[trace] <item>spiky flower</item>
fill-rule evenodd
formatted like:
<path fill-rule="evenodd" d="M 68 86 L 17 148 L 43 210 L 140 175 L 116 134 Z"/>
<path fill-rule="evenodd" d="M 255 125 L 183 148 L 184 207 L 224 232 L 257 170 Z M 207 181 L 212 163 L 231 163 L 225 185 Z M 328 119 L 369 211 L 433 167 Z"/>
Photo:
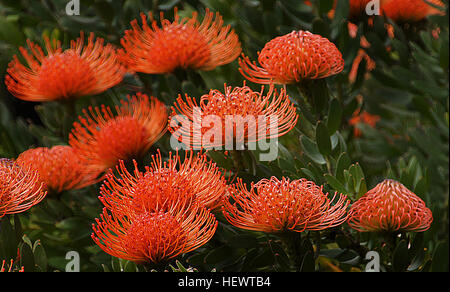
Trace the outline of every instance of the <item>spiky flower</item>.
<path fill-rule="evenodd" d="M 97 225 L 93 224 L 94 233 L 92 235 L 93 240 L 106 252 L 112 256 L 135 262 L 139 264 L 158 264 L 169 260 L 181 254 L 194 250 L 209 241 L 214 234 L 218 224 L 213 214 L 197 205 L 195 205 L 188 209 L 182 208 L 176 208 L 172 209 L 168 212 L 159 211 L 134 214 L 131 212 L 125 216 L 114 214 L 108 214 L 105 208 L 100 220 L 96 219 Z"/>
<path fill-rule="evenodd" d="M 191 18 L 180 18 L 175 8 L 175 18 L 173 22 L 166 20 L 161 12 L 161 28 L 150 13 L 150 24 L 145 14 L 141 14 L 142 28 L 135 19 L 131 23 L 132 29 L 126 31 L 121 41 L 123 48 L 123 59 L 131 71 L 153 74 L 171 73 L 178 68 L 188 69 L 211 70 L 217 67 L 231 62 L 238 57 L 241 51 L 241 46 L 237 36 L 230 26 L 223 26 L 223 20 L 219 13 L 213 13 L 206 9 L 205 16 L 201 24 L 197 18 L 197 12 L 194 12 Z"/>
<path fill-rule="evenodd" d="M 127 214 L 131 208 L 135 213 L 152 212 L 156 210 L 167 211 L 175 206 L 181 208 L 187 208 L 195 202 L 208 209 L 214 209 L 218 207 L 227 188 L 226 180 L 214 162 L 208 161 L 205 154 L 199 154 L 195 155 L 191 152 L 186 152 L 183 163 L 177 152 L 174 156 L 170 152 L 168 161 L 163 161 L 160 152 L 153 156 L 151 165 L 142 173 L 138 169 L 136 164 L 134 174 L 129 174 L 122 161 L 117 168 L 118 177 L 111 172 L 107 174 L 105 182 L 101 189 L 101 195 L 100 199 L 107 208 L 118 214 Z"/>
<path fill-rule="evenodd" d="M 119 60 L 115 49 L 111 44 L 104 45 L 104 40 L 100 38 L 94 39 L 94 33 L 90 34 L 87 45 L 84 40 L 84 33 L 81 31 L 81 36 L 76 41 L 72 41 L 69 49 L 63 50 L 59 41 L 50 41 L 46 36 L 45 43 L 46 55 L 40 46 L 28 40 L 29 51 L 21 47 L 20 51 L 27 64 L 22 64 L 17 56 L 10 62 L 5 80 L 8 90 L 15 96 L 20 99 L 37 102 L 71 99 L 100 93 L 116 85 L 121 82 L 125 73 L 125 68 Z"/>
<path fill-rule="evenodd" d="M 14 262 L 11 258 L 9 266 L 6 264 L 6 260 L 3 260 L 1 265 L 0 268 L 0 272 L 16 272 L 14 271 L 20 272 L 24 272 L 24 267 L 22 267 L 18 270 L 15 270 L 14 267 Z"/>
<path fill-rule="evenodd" d="M 425 202 L 399 182 L 391 179 L 387 179 L 377 185 L 354 203 L 351 207 L 349 214 L 348 224 L 353 228 L 361 232 L 390 231 L 388 232 L 399 231 L 407 231 L 422 232 L 428 230 L 433 219 L 432 213 L 430 209 L 426 207 Z"/>
<path fill-rule="evenodd" d="M 255 62 L 251 62 L 249 58 L 243 55 L 239 60 L 240 69 L 239 70 L 244 77 L 253 82 L 263 84 L 268 84 L 272 83 L 281 84 L 288 84 L 297 83 L 304 79 L 319 79 L 328 77 L 339 73 L 343 70 L 344 62 L 342 55 L 335 45 L 327 39 L 319 35 L 313 34 L 307 31 L 293 31 L 286 35 L 274 38 L 265 45 L 261 52 L 258 53 L 259 67 Z"/>
<path fill-rule="evenodd" d="M 75 152 L 71 146 L 56 146 L 51 148 L 43 147 L 28 150 L 20 154 L 17 159 L 17 163 L 23 166 L 28 166 L 37 170 L 40 176 L 41 181 L 44 183 L 45 189 L 51 193 L 60 193 L 67 190 L 78 189 L 94 184 L 98 179 L 99 171 L 93 171 Z"/>
<path fill-rule="evenodd" d="M 21 167 L 16 163 L 8 159 L 0 159 L 0 218 L 6 215 L 24 212 L 40 202 L 45 197 L 47 193 L 43 191 L 43 186 L 40 180 L 38 172 L 28 167 Z"/>
<path fill-rule="evenodd" d="M 337 226 L 345 222 L 347 218 L 347 214 L 346 210 L 349 203 L 345 195 L 339 195 L 335 194 L 331 200 L 322 191 L 322 187 L 318 186 L 313 182 L 302 179 L 290 181 L 286 178 L 278 179 L 273 176 L 270 180 L 264 179 L 255 184 L 251 184 L 250 191 L 240 179 L 235 185 L 234 189 L 230 190 L 229 197 L 225 200 L 223 208 L 223 213 L 227 220 L 233 225 L 243 229 L 273 233 L 282 233 L 288 231 L 302 232 L 306 230 L 321 230 Z M 333 204 L 334 198 L 338 196 L 338 200 Z"/>
<path fill-rule="evenodd" d="M 244 82 L 244 87 L 237 87 L 225 86 L 224 94 L 218 90 L 212 90 L 200 98 L 200 102 L 198 105 L 195 99 L 186 95 L 186 101 L 180 95 L 172 108 L 172 113 L 169 120 L 169 130 L 177 140 L 196 149 L 219 148 L 234 142 L 239 143 L 256 142 L 260 140 L 279 137 L 287 133 L 296 125 L 298 118 L 295 107 L 283 88 L 278 94 L 272 84 L 265 95 L 263 86 L 260 92 L 252 91 Z"/>
<path fill-rule="evenodd" d="M 125 101 L 121 101 L 121 106 L 115 106 L 115 114 L 110 107 L 103 106 L 94 108 L 90 107 L 88 111 L 84 110 L 84 117 L 80 117 L 80 121 L 75 123 L 72 132 L 69 137 L 69 143 L 74 149 L 76 153 L 86 160 L 89 165 L 93 168 L 102 171 L 114 166 L 121 160 L 129 160 L 142 157 L 149 149 L 166 131 L 167 117 L 167 111 L 165 105 L 157 99 L 153 97 L 150 98 L 144 94 L 139 93 L 135 96 L 130 97 Z"/>

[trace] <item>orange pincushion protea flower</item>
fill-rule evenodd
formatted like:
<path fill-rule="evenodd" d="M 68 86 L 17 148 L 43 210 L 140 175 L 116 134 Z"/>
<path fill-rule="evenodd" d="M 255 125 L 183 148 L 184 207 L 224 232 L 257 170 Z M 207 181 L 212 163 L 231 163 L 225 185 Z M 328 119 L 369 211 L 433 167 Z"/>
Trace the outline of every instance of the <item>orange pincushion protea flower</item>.
<path fill-rule="evenodd" d="M 161 12 L 161 29 L 150 13 L 151 26 L 148 24 L 146 15 L 141 13 L 142 29 L 138 24 L 137 20 L 131 21 L 132 29 L 127 31 L 121 41 L 124 50 L 123 55 L 124 60 L 130 70 L 137 72 L 152 74 L 170 73 L 178 68 L 189 69 L 211 70 L 217 67 L 231 62 L 238 57 L 241 51 L 241 46 L 237 36 L 229 25 L 224 27 L 222 18 L 217 12 L 214 20 L 214 14 L 207 9 L 202 24 L 197 19 L 197 12 L 193 13 L 192 18 L 180 19 L 176 9 L 174 22 L 165 19 Z"/>
<path fill-rule="evenodd" d="M 121 82 L 125 73 L 125 68 L 119 60 L 114 47 L 110 44 L 104 45 L 104 40 L 98 37 L 94 42 L 94 33 L 90 34 L 87 46 L 85 44 L 83 31 L 81 37 L 71 43 L 71 48 L 63 51 L 60 42 L 55 40 L 52 42 L 45 37 L 46 56 L 40 46 L 28 40 L 28 44 L 31 54 L 25 48 L 20 48 L 21 53 L 26 61 L 27 65 L 23 65 L 15 55 L 9 66 L 5 82 L 9 91 L 15 96 L 20 99 L 37 102 L 76 98 L 100 93 L 116 85 Z"/>
<path fill-rule="evenodd" d="M 97 225 L 92 224 L 94 232 L 91 237 L 104 251 L 113 256 L 141 264 L 151 263 L 156 264 L 172 259 L 179 255 L 193 250 L 201 246 L 210 240 L 214 234 L 218 224 L 213 214 L 197 205 L 193 205 L 190 209 L 180 208 L 174 208 L 167 212 L 162 211 L 141 213 L 135 214 L 131 212 L 125 216 L 116 215 L 116 214 L 109 215 L 105 208 L 100 220 L 96 219 Z"/>
<path fill-rule="evenodd" d="M 348 224 L 353 228 L 361 232 L 382 231 L 407 231 L 422 232 L 428 230 L 433 219 L 432 214 L 430 209 L 426 207 L 425 202 L 399 182 L 390 179 L 386 179 L 368 192 L 354 203 L 349 212 Z"/>
<path fill-rule="evenodd" d="M 240 179 L 234 189 L 230 191 L 229 197 L 225 200 L 223 208 L 223 213 L 227 220 L 233 225 L 243 229 L 273 233 L 278 233 L 289 231 L 302 232 L 306 230 L 321 230 L 337 226 L 346 221 L 347 217 L 346 209 L 349 203 L 345 195 L 340 195 L 336 203 L 333 206 L 332 203 L 337 194 L 331 200 L 322 192 L 322 188 L 310 181 L 303 179 L 291 181 L 285 177 L 279 180 L 273 176 L 270 180 L 264 179 L 255 184 L 251 184 L 250 192 Z"/>
<path fill-rule="evenodd" d="M 89 168 L 70 146 L 56 146 L 51 148 L 42 147 L 28 150 L 20 154 L 16 161 L 21 165 L 27 165 L 34 168 L 39 172 L 40 178 L 47 190 L 52 193 L 59 193 L 66 190 L 79 189 L 95 183 L 97 180 L 99 173 L 89 170 Z"/>
<path fill-rule="evenodd" d="M 0 218 L 6 215 L 20 213 L 25 211 L 37 204 L 46 196 L 46 192 L 42 191 L 43 186 L 40 180 L 38 172 L 28 167 L 23 167 L 12 161 L 7 159 L 0 159 Z"/>
<path fill-rule="evenodd" d="M 444 3 L 439 0 L 428 0 L 426 2 L 423 0 L 382 0 L 381 10 L 384 15 L 389 18 L 396 22 L 416 22 L 424 19 L 430 15 L 439 14 L 444 14 L 444 12 L 438 9 L 427 3 L 427 2 L 428 2 L 438 7 L 444 8 Z"/>
<path fill-rule="evenodd" d="M 169 120 L 169 130 L 176 139 L 185 144 L 197 149 L 220 148 L 224 145 L 232 145 L 233 140 L 237 143 L 252 142 L 282 136 L 291 130 L 296 125 L 298 118 L 294 104 L 290 100 L 283 88 L 278 95 L 272 84 L 265 96 L 263 86 L 260 92 L 256 92 L 247 87 L 244 82 L 244 87 L 225 87 L 224 93 L 214 89 L 201 97 L 199 105 L 194 99 L 186 95 L 186 102 L 179 96 L 176 103 L 172 107 L 172 113 Z M 205 133 L 215 131 L 210 138 Z M 206 122 L 211 117 L 215 119 Z"/>
<path fill-rule="evenodd" d="M 368 112 L 364 111 L 361 112 L 361 108 L 360 110 L 355 111 L 352 118 L 349 121 L 349 125 L 354 127 L 354 136 L 357 137 L 361 137 L 362 135 L 362 131 L 356 126 L 361 123 L 366 124 L 373 128 L 375 127 L 377 123 L 380 119 L 380 116 L 367 113 Z"/>
<path fill-rule="evenodd" d="M 134 173 L 130 174 L 126 169 L 122 161 L 116 169 L 120 177 L 114 176 L 112 172 L 108 173 L 104 184 L 101 188 L 101 200 L 105 206 L 116 214 L 127 214 L 131 208 L 135 213 L 165 211 L 172 207 L 182 208 L 189 208 L 194 202 L 209 209 L 214 209 L 218 207 L 227 188 L 226 180 L 214 162 L 208 161 L 205 154 L 195 155 L 191 152 L 187 152 L 183 163 L 178 153 L 174 155 L 170 154 L 168 162 L 163 162 L 159 151 L 156 156 L 152 156 L 153 161 L 143 174 L 138 170 L 136 164 Z"/>
<path fill-rule="evenodd" d="M 286 35 L 278 37 L 268 42 L 265 46 L 262 51 L 258 53 L 258 60 L 261 66 L 257 66 L 255 62 L 250 62 L 249 58 L 244 56 L 239 61 L 240 68 L 239 70 L 244 77 L 253 82 L 263 84 L 268 84 L 272 83 L 281 84 L 286 84 L 297 83 L 304 79 L 319 79 L 340 73 L 343 69 L 344 65 L 344 61 L 340 52 L 334 44 L 325 38 L 307 31 L 294 31 Z"/>
<path fill-rule="evenodd" d="M 129 97 L 127 101 L 123 101 L 120 107 L 116 106 L 116 115 L 113 114 L 111 108 L 103 106 L 100 108 L 89 108 L 89 114 L 85 109 L 84 117 L 80 117 L 80 122 L 74 123 L 74 128 L 69 137 L 69 143 L 74 149 L 76 153 L 85 159 L 92 168 L 102 171 L 114 166 L 121 160 L 129 160 L 135 158 L 139 158 L 146 153 L 149 149 L 166 131 L 167 117 L 167 111 L 165 105 L 154 97 L 150 98 L 147 95 L 138 93 L 137 96 Z"/>

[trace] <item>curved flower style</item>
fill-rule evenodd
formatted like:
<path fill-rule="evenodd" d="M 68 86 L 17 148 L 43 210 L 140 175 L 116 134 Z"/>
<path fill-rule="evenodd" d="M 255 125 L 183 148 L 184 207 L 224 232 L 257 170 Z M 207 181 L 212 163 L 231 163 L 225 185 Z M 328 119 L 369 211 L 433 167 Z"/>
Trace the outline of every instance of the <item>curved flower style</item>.
<path fill-rule="evenodd" d="M 439 14 L 444 14 L 444 12 L 432 6 L 427 3 L 428 2 L 436 6 L 444 8 L 444 3 L 439 0 L 427 0 L 427 2 L 423 0 L 382 0 L 381 10 L 384 15 L 389 18 L 396 22 L 416 22 L 424 19 L 430 15 Z"/>
<path fill-rule="evenodd" d="M 45 189 L 51 193 L 60 193 L 66 190 L 79 189 L 88 186 L 97 182 L 99 173 L 90 170 L 88 165 L 83 162 L 82 158 L 77 155 L 72 147 L 68 146 L 56 146 L 51 148 L 42 147 L 28 150 L 20 154 L 17 159 L 17 163 L 23 166 L 27 165 L 37 170 L 39 173 L 41 181 L 44 183 Z"/>
<path fill-rule="evenodd" d="M 284 89 L 278 94 L 272 84 L 265 96 L 263 86 L 260 92 L 252 91 L 244 82 L 244 87 L 225 87 L 224 93 L 214 89 L 202 96 L 198 105 L 196 100 L 186 95 L 186 102 L 182 99 L 180 95 L 172 108 L 172 113 L 169 119 L 169 130 L 177 140 L 196 149 L 220 148 L 225 145 L 233 145 L 233 141 L 240 143 L 251 142 L 278 137 L 287 133 L 296 125 L 298 118 L 294 104 L 291 102 Z"/>
<path fill-rule="evenodd" d="M 101 108 L 89 108 L 89 113 L 84 109 L 84 117 L 80 117 L 80 122 L 74 123 L 74 128 L 69 137 L 69 143 L 74 149 L 76 153 L 85 159 L 90 166 L 96 170 L 103 171 L 116 165 L 119 160 L 128 160 L 140 157 L 145 154 L 154 143 L 164 134 L 167 129 L 167 111 L 165 105 L 157 99 L 153 97 L 150 98 L 144 94 L 138 93 L 137 96 L 129 97 L 127 101 L 121 101 L 121 107 L 116 106 L 116 116 L 109 107 L 102 106 Z"/>
<path fill-rule="evenodd" d="M 9 268 L 6 264 L 6 260 L 4 260 L 2 261 L 2 265 L 0 267 L 0 272 L 14 272 L 14 262 L 11 258 L 9 266 Z M 19 272 L 24 272 L 24 267 L 21 267 L 21 269 L 17 271 Z"/>
<path fill-rule="evenodd" d="M 218 223 L 213 214 L 197 205 L 195 205 L 188 209 L 180 208 L 175 208 L 168 212 L 161 211 L 152 213 L 148 212 L 136 214 L 129 214 L 126 216 L 119 216 L 115 214 L 109 215 L 105 208 L 101 217 L 101 221 L 96 219 L 97 225 L 92 224 L 94 232 L 91 237 L 104 251 L 113 256 L 141 264 L 151 263 L 156 264 L 172 259 L 179 255 L 193 250 L 201 246 L 210 240 L 214 234 Z"/>
<path fill-rule="evenodd" d="M 193 13 L 192 18 L 181 19 L 175 8 L 175 21 L 171 22 L 163 17 L 161 12 L 161 29 L 150 13 L 151 26 L 148 24 L 146 15 L 141 13 L 142 29 L 138 24 L 137 20 L 131 21 L 132 29 L 127 31 L 121 41 L 124 51 L 122 52 L 124 61 L 131 71 L 153 74 L 171 73 L 178 68 L 190 69 L 211 70 L 217 67 L 231 62 L 238 57 L 241 51 L 241 46 L 238 37 L 229 25 L 224 27 L 222 18 L 217 12 L 214 20 L 214 14 L 207 9 L 201 25 L 197 19 L 197 12 Z"/>
<path fill-rule="evenodd" d="M 346 210 L 349 204 L 346 196 L 341 194 L 334 206 L 332 203 L 337 194 L 331 200 L 322 192 L 322 188 L 310 181 L 303 179 L 291 181 L 285 177 L 279 180 L 273 176 L 270 180 L 264 179 L 255 184 L 253 182 L 249 191 L 241 179 L 230 192 L 229 198 L 225 200 L 223 208 L 223 213 L 226 219 L 233 225 L 243 229 L 273 233 L 278 233 L 289 231 L 302 232 L 306 230 L 321 230 L 337 226 L 346 221 L 347 217 Z"/>
<path fill-rule="evenodd" d="M 16 163 L 8 159 L 0 159 L 0 218 L 6 215 L 24 212 L 40 202 L 48 194 L 42 190 L 43 186 L 40 180 L 38 172 L 26 167 L 21 167 Z"/>
<path fill-rule="evenodd" d="M 261 66 L 257 66 L 255 62 L 251 62 L 248 57 L 239 58 L 239 70 L 244 77 L 253 82 L 263 84 L 268 84 L 272 83 L 281 84 L 288 84 L 297 83 L 303 79 L 319 79 L 328 77 L 339 73 L 343 70 L 344 62 L 342 55 L 335 45 L 327 39 L 319 35 L 313 34 L 307 31 L 294 31 L 286 35 L 275 38 L 267 43 L 261 52 L 258 53 L 258 60 Z"/>
<path fill-rule="evenodd" d="M 171 208 L 189 208 L 194 202 L 208 209 L 214 209 L 218 207 L 227 188 L 226 180 L 214 162 L 207 160 L 206 154 L 195 155 L 191 152 L 187 152 L 183 163 L 177 152 L 174 156 L 170 153 L 168 162 L 163 162 L 159 150 L 157 155 L 153 156 L 151 166 L 142 174 L 138 169 L 136 164 L 134 174 L 129 174 L 122 161 L 117 168 L 118 177 L 114 176 L 111 170 L 107 175 L 104 184 L 101 188 L 101 194 L 100 199 L 107 208 L 116 214 L 128 215 L 130 208 L 135 213 L 163 211 L 167 212 Z"/>
<path fill-rule="evenodd" d="M 425 202 L 399 182 L 390 179 L 386 179 L 368 192 L 353 204 L 349 212 L 348 224 L 353 228 L 361 232 L 386 231 L 407 231 L 422 232 L 428 230 L 433 219 L 432 214 L 430 209 L 426 207 Z"/>
<path fill-rule="evenodd" d="M 46 56 L 39 45 L 35 44 L 28 40 L 28 46 L 31 54 L 24 48 L 20 48 L 21 53 L 26 61 L 26 65 L 22 64 L 16 55 L 10 63 L 5 81 L 8 90 L 15 96 L 20 99 L 37 102 L 71 99 L 100 93 L 116 85 L 121 82 L 125 73 L 125 68 L 119 60 L 114 47 L 110 44 L 104 45 L 104 40 L 100 38 L 94 39 L 94 34 L 90 33 L 87 46 L 84 40 L 84 35 L 82 31 L 80 38 L 71 42 L 70 49 L 63 51 L 60 42 L 55 40 L 51 41 L 45 37 Z"/>
<path fill-rule="evenodd" d="M 380 119 L 380 116 L 367 113 L 368 112 L 364 111 L 361 112 L 361 108 L 360 110 L 355 111 L 352 118 L 349 121 L 349 125 L 354 127 L 354 136 L 357 137 L 361 137 L 362 135 L 362 131 L 356 126 L 361 123 L 366 124 L 373 128 L 375 127 L 377 123 Z"/>

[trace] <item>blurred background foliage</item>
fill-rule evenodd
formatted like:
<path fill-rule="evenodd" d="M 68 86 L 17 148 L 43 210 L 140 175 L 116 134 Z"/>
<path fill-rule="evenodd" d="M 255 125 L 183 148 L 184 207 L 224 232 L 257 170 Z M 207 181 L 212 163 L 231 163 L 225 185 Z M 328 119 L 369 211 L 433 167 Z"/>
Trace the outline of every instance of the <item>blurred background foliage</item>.
<path fill-rule="evenodd" d="M 254 60 L 267 41 L 295 30 L 308 30 L 328 38 L 335 43 L 343 54 L 345 65 L 343 73 L 326 80 L 328 90 L 314 92 L 319 104 L 316 108 L 309 108 L 295 86 L 287 86 L 288 94 L 298 105 L 300 119 L 295 129 L 280 139 L 278 160 L 270 162 L 255 161 L 256 154 L 243 156 L 247 168 L 237 174 L 248 182 L 271 176 L 287 176 L 293 179 L 304 177 L 324 185 L 325 191 L 346 193 L 354 201 L 385 178 L 397 179 L 422 198 L 433 211 L 434 219 L 431 229 L 422 234 L 402 234 L 391 250 L 379 244 L 380 236 L 356 233 L 345 224 L 339 228 L 308 234 L 301 244 L 306 252 L 301 270 L 342 271 L 364 271 L 366 250 L 377 250 L 384 254 L 393 252 L 392 261 L 383 262 L 383 269 L 401 271 L 448 271 L 449 123 L 448 73 L 449 59 L 448 4 L 444 15 L 435 15 L 415 25 L 396 24 L 377 16 L 371 26 L 365 18 L 355 22 L 358 28 L 356 37 L 350 37 L 347 18 L 349 6 L 347 1 L 338 1 L 334 18 L 330 19 L 327 14 L 333 7 L 333 0 L 312 1 L 312 7 L 299 0 L 211 0 L 193 1 L 165 0 L 81 0 L 80 16 L 69 16 L 65 14 L 66 0 L 0 0 L 0 76 L 5 76 L 8 63 L 28 39 L 41 44 L 44 35 L 61 40 L 64 48 L 83 31 L 91 32 L 118 46 L 125 30 L 130 28 L 130 21 L 139 17 L 139 13 L 152 11 L 157 18 L 161 10 L 168 19 L 173 18 L 173 7 L 178 6 L 180 16 L 190 16 L 194 10 L 203 15 L 205 8 L 220 12 L 226 24 L 230 24 L 240 37 L 244 53 Z M 100 214 L 101 206 L 98 197 L 99 184 L 81 190 L 66 192 L 59 197 L 49 197 L 24 215 L 1 221 L 3 246 L 0 250 L 0 258 L 16 258 L 16 249 L 7 247 L 19 246 L 21 253 L 20 263 L 27 271 L 65 270 L 67 252 L 73 250 L 81 253 L 81 271 L 135 271 L 140 269 L 135 264 L 112 258 L 100 250 L 91 239 L 91 225 Z M 201 271 L 285 271 L 288 262 L 277 238 L 267 234 L 243 231 L 229 225 L 219 216 L 220 223 L 214 238 L 206 245 L 180 258 L 172 270 L 183 271 L 187 265 Z M 0 84 L 0 157 L 14 158 L 28 148 L 66 144 L 73 119 L 59 103 L 30 103 L 15 98 L 6 90 L 3 80 Z M 78 115 L 87 105 L 116 104 L 128 94 L 141 90 L 155 96 L 170 106 L 178 95 L 186 93 L 198 98 L 210 89 L 223 89 L 224 84 L 241 87 L 244 79 L 238 71 L 238 65 L 236 61 L 208 72 L 187 72 L 184 77 L 173 74 L 127 76 L 121 84 L 99 95 L 77 100 L 76 108 Z M 374 71 L 367 72 L 365 59 L 358 65 L 354 82 L 348 78 L 361 45 L 362 36 L 371 44 L 364 50 L 376 64 Z M 359 109 L 381 117 L 374 128 L 365 124 L 350 125 L 349 121 Z M 220 152 L 211 152 L 210 156 L 223 168 L 232 169 L 232 163 Z M 151 154 L 158 148 L 166 155 L 169 150 L 169 133 L 149 150 Z M 385 24 L 390 22 L 395 32 L 395 38 L 390 38 Z M 362 132 L 361 136 L 354 136 L 354 126 Z M 247 82 L 250 87 L 257 89 L 257 85 Z"/>

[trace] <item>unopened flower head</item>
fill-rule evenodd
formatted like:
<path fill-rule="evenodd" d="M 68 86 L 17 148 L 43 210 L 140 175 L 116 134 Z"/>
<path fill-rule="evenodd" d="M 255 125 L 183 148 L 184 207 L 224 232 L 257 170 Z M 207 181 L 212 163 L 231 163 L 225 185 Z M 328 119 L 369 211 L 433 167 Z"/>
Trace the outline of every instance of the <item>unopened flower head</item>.
<path fill-rule="evenodd" d="M 125 68 L 119 60 L 115 49 L 111 44 L 104 45 L 104 40 L 100 38 L 94 39 L 94 34 L 90 34 L 87 45 L 84 40 L 84 32 L 76 41 L 72 41 L 69 49 L 63 50 L 59 41 L 50 41 L 46 36 L 45 41 L 46 55 L 39 45 L 35 44 L 28 40 L 29 50 L 19 48 L 26 62 L 24 66 L 16 55 L 10 63 L 5 80 L 8 90 L 15 96 L 20 99 L 37 102 L 72 99 L 84 96 L 98 94 L 116 85 L 121 82 L 125 73 Z"/>
<path fill-rule="evenodd" d="M 422 232 L 428 230 L 433 219 L 432 214 L 430 209 L 426 207 L 425 202 L 399 182 L 389 179 L 380 183 L 368 192 L 353 204 L 349 212 L 349 218 L 348 222 L 351 227 L 361 232 L 390 231 L 390 232 L 399 231 L 407 231 Z"/>
<path fill-rule="evenodd" d="M 126 31 L 121 41 L 124 49 L 122 53 L 125 62 L 131 71 L 153 74 L 171 73 L 178 68 L 186 69 L 211 70 L 217 67 L 231 62 L 238 57 L 241 51 L 241 47 L 238 37 L 229 25 L 224 27 L 222 18 L 217 12 L 214 18 L 214 13 L 206 9 L 204 20 L 200 23 L 197 18 L 197 12 L 194 12 L 191 18 L 180 18 L 176 9 L 174 22 L 164 19 L 162 12 L 160 18 L 161 28 L 150 13 L 150 24 L 145 14 L 141 14 L 142 28 L 135 19 L 131 23 L 132 29 Z"/>
<path fill-rule="evenodd" d="M 286 178 L 278 179 L 273 176 L 270 180 L 264 179 L 255 184 L 251 184 L 250 191 L 239 179 L 234 188 L 230 190 L 229 197 L 224 200 L 223 213 L 227 220 L 233 225 L 239 228 L 270 233 L 281 233 L 289 231 L 302 232 L 308 230 L 321 230 L 337 226 L 345 222 L 347 218 L 347 214 L 346 210 L 349 203 L 345 195 L 335 195 L 331 200 L 322 191 L 322 187 L 317 186 L 314 182 L 303 179 L 290 181 Z M 333 205 L 334 197 L 338 197 L 338 199 Z"/>
<path fill-rule="evenodd" d="M 343 69 L 344 65 L 344 61 L 341 53 L 334 44 L 324 37 L 305 31 L 293 31 L 286 35 L 274 38 L 273 40 L 269 41 L 258 55 L 259 67 L 255 62 L 251 62 L 249 58 L 243 55 L 243 58 L 239 59 L 240 71 L 244 77 L 253 82 L 263 84 L 288 84 L 297 83 L 305 79 L 318 79 L 325 78 L 340 73 Z"/>

